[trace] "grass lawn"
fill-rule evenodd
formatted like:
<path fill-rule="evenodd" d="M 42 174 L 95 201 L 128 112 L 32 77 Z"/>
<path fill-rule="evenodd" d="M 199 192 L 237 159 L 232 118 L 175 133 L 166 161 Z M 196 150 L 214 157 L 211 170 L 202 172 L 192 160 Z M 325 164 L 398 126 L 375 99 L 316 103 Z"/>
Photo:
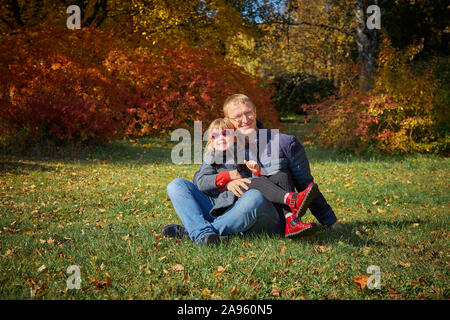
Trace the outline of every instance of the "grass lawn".
<path fill-rule="evenodd" d="M 345 225 L 344 231 L 334 232 L 321 228 L 313 237 L 288 240 L 280 237 L 262 236 L 233 237 L 226 243 L 214 248 L 197 246 L 194 242 L 161 238 L 160 232 L 162 225 L 180 222 L 167 196 L 166 185 L 177 176 L 191 179 L 199 165 L 177 165 L 170 162 L 170 150 L 174 144 L 167 139 L 145 138 L 134 141 L 117 141 L 85 151 L 48 156 L 34 152 L 27 156 L 0 155 L 0 299 L 317 299 L 449 299 L 449 160 L 441 157 L 419 155 L 400 157 L 378 156 L 374 157 L 352 156 L 325 150 L 310 144 L 305 144 L 313 176 L 338 217 Z M 371 290 L 364 286 L 370 264 L 380 267 L 381 288 Z M 80 266 L 81 289 L 67 289 L 67 268 L 72 265 Z M 305 125 L 289 122 L 289 130 L 301 140 Z M 312 215 L 308 212 L 304 220 L 313 220 Z"/>

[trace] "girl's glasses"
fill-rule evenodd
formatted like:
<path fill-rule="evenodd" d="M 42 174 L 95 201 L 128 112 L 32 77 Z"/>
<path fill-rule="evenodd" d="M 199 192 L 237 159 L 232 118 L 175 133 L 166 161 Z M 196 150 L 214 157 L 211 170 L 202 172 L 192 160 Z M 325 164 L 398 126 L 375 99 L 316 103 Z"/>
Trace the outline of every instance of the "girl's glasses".
<path fill-rule="evenodd" d="M 215 132 L 211 134 L 211 137 L 213 140 L 217 138 L 221 135 L 225 137 L 228 136 L 232 135 L 233 131 L 228 129 L 225 129 L 220 132 Z"/>

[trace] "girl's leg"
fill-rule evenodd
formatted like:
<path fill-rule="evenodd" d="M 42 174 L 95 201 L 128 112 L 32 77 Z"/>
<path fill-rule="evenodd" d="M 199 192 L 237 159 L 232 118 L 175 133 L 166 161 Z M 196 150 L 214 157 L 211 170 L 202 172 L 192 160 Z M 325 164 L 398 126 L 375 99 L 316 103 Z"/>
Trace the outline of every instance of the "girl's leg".
<path fill-rule="evenodd" d="M 297 207 L 291 208 L 286 204 L 286 200 L 293 195 L 294 185 L 291 177 L 289 173 L 281 171 L 269 177 L 260 177 L 252 179 L 249 188 L 256 189 L 260 191 L 266 198 L 268 200 L 274 203 L 278 212 L 282 212 L 284 214 L 286 222 L 285 233 L 285 237 L 291 237 L 310 234 L 314 231 L 314 224 L 308 223 L 303 223 L 296 217 Z"/>
<path fill-rule="evenodd" d="M 272 182 L 278 186 L 286 192 L 295 192 L 295 187 L 291 174 L 285 171 L 279 171 L 279 172 L 275 174 L 268 177 L 271 182 Z"/>
<path fill-rule="evenodd" d="M 284 199 L 285 195 L 288 192 L 273 182 L 272 183 L 271 178 L 264 176 L 255 178 L 251 179 L 251 183 L 248 185 L 249 189 L 254 189 L 259 191 L 263 194 L 265 198 L 271 202 L 279 204 L 285 204 Z M 273 179 L 277 182 L 278 180 Z"/>

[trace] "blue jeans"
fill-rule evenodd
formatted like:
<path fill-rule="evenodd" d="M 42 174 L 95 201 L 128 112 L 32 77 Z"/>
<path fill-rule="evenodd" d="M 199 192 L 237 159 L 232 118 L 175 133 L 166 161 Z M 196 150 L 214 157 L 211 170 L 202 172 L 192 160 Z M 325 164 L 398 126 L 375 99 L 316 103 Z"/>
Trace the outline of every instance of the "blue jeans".
<path fill-rule="evenodd" d="M 182 178 L 176 178 L 167 185 L 167 192 L 178 215 L 189 234 L 190 238 L 198 243 L 202 237 L 209 233 L 215 233 L 225 236 L 238 233 L 255 233 L 284 234 L 284 227 L 285 222 L 281 219 L 272 203 L 266 200 L 259 190 L 248 190 L 229 208 L 220 217 L 213 217 L 209 213 L 214 204 L 213 199 L 200 190 L 191 182 Z"/>

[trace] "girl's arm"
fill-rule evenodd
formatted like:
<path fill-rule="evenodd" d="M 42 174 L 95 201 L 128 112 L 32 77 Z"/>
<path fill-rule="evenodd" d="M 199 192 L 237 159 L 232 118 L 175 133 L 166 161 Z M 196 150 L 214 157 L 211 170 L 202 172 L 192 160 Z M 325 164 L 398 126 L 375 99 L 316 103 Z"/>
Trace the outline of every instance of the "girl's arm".
<path fill-rule="evenodd" d="M 226 190 L 225 187 L 228 182 L 233 180 L 240 179 L 241 177 L 237 170 L 218 172 L 215 166 L 204 162 L 198 172 L 194 183 L 195 183 L 200 190 L 209 195 Z"/>

